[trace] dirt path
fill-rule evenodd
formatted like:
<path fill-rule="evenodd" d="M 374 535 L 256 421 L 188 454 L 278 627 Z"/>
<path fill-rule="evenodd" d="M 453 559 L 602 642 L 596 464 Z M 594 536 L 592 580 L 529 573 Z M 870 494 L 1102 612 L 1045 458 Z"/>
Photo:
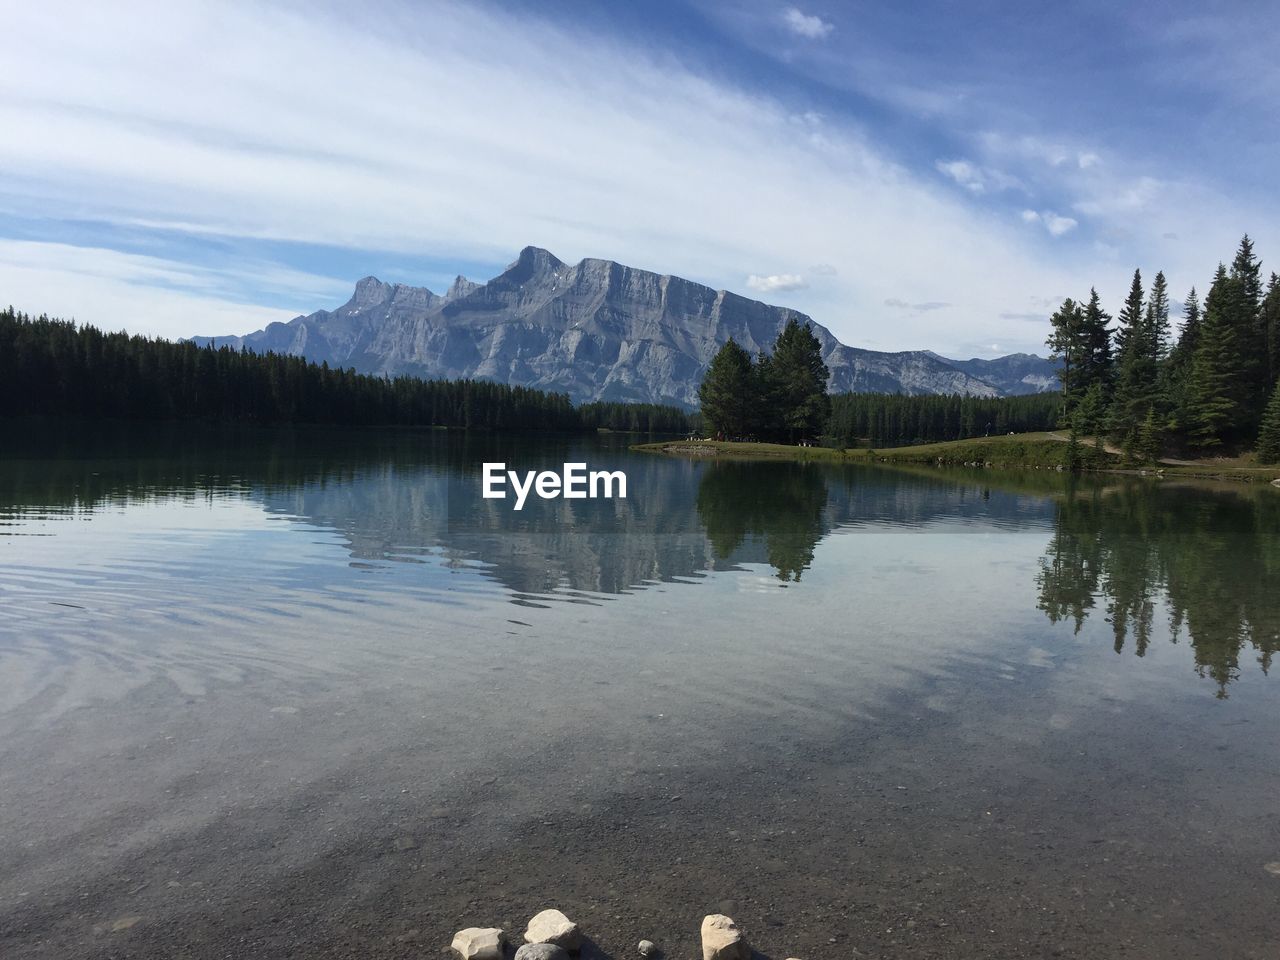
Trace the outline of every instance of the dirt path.
<path fill-rule="evenodd" d="M 1200 462 L 1191 460 L 1168 458 L 1159 458 L 1156 463 L 1173 466 L 1202 466 Z M 1104 449 L 1107 453 L 1118 456 L 1124 456 L 1124 451 L 1113 444 L 1104 441 Z M 1050 438 L 1062 442 L 1070 442 L 1070 438 L 1059 433 L 1049 433 Z M 1089 437 L 1078 437 L 1078 442 L 1082 445 L 1092 446 L 1095 438 Z"/>

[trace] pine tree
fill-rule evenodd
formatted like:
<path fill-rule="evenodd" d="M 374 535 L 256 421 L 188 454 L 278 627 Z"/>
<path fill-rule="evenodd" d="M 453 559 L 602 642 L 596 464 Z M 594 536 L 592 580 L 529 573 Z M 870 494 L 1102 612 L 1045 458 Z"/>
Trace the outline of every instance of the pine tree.
<path fill-rule="evenodd" d="M 1045 342 L 1050 352 L 1049 359 L 1058 366 L 1058 375 L 1061 386 L 1064 421 L 1069 421 L 1087 386 L 1086 381 L 1088 360 L 1083 335 L 1084 313 L 1072 298 L 1067 298 L 1050 318 L 1052 332 Z"/>
<path fill-rule="evenodd" d="M 1169 302 L 1167 281 L 1161 270 L 1153 282 L 1147 306 L 1146 323 L 1150 346 L 1157 361 L 1162 363 L 1168 356 L 1171 349 L 1171 335 L 1169 317 Z"/>
<path fill-rule="evenodd" d="M 1148 410 L 1148 414 L 1138 432 L 1133 452 L 1135 458 L 1144 463 L 1153 463 L 1160 457 L 1162 443 L 1162 437 L 1154 408 Z"/>
<path fill-rule="evenodd" d="M 1199 329 L 1197 345 L 1193 356 L 1187 394 L 1187 432 L 1192 445 L 1203 450 L 1214 449 L 1230 439 L 1242 415 L 1241 388 L 1237 374 L 1240 366 L 1238 330 L 1232 316 L 1232 308 L 1236 295 L 1235 282 L 1221 263 L 1206 299 L 1204 313 Z"/>
<path fill-rule="evenodd" d="M 1232 294 L 1224 305 L 1226 318 L 1234 329 L 1238 352 L 1236 374 L 1242 408 L 1241 413 L 1245 421 L 1239 425 L 1247 436 L 1255 426 L 1270 392 L 1267 388 L 1267 337 L 1262 318 L 1261 264 L 1254 255 L 1252 242 L 1247 233 L 1241 241 L 1231 266 Z"/>
<path fill-rule="evenodd" d="M 1280 381 L 1280 276 L 1272 272 L 1261 311 L 1266 343 L 1267 369 L 1267 386 L 1269 391 L 1274 389 Z"/>
<path fill-rule="evenodd" d="M 1112 317 L 1102 309 L 1099 296 L 1096 289 L 1091 288 L 1089 302 L 1085 309 L 1081 331 L 1087 362 L 1087 372 L 1085 376 L 1085 390 L 1097 384 L 1104 390 L 1109 389 L 1114 377 L 1114 365 L 1112 345 L 1112 336 L 1109 326 Z"/>
<path fill-rule="evenodd" d="M 1260 463 L 1280 463 L 1280 386 L 1277 386 L 1272 395 L 1263 417 L 1257 444 L 1257 457 Z"/>
<path fill-rule="evenodd" d="M 1174 436 L 1184 439 L 1188 428 L 1189 384 L 1192 362 L 1200 337 L 1200 305 L 1194 286 L 1184 300 L 1183 320 L 1178 338 L 1163 366 L 1163 383 L 1162 390 L 1168 405 L 1167 423 L 1168 429 Z"/>
<path fill-rule="evenodd" d="M 750 355 L 731 337 L 712 359 L 699 390 L 699 397 L 702 414 L 711 431 L 729 438 L 738 438 L 748 435 L 755 416 L 756 382 Z"/>
<path fill-rule="evenodd" d="M 1144 292 L 1140 271 L 1135 270 L 1129 295 L 1118 317 L 1115 395 L 1111 405 L 1109 423 L 1111 432 L 1121 439 L 1127 449 L 1131 449 L 1148 412 L 1154 405 L 1158 379 L 1157 346 L 1154 337 L 1154 321 L 1149 310 L 1144 310 Z"/>
<path fill-rule="evenodd" d="M 775 389 L 783 427 L 792 441 L 817 437 L 823 432 L 831 407 L 826 388 L 830 373 L 821 356 L 821 343 L 813 333 L 809 322 L 801 325 L 794 317 L 789 320 L 777 339 L 770 361 L 770 381 Z"/>

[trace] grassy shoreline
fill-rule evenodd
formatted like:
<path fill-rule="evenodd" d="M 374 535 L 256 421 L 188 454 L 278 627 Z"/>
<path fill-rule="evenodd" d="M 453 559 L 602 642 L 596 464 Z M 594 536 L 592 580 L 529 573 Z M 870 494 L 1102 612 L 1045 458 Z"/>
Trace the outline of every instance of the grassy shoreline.
<path fill-rule="evenodd" d="M 783 444 L 703 440 L 663 441 L 632 445 L 636 451 L 701 459 L 775 460 L 806 462 L 905 464 L 1051 470 L 1067 470 L 1069 463 L 1069 445 L 1059 433 L 1029 433 L 882 449 L 803 447 Z M 1280 465 L 1262 466 L 1241 458 L 1205 458 L 1198 460 L 1167 461 L 1143 467 L 1127 466 L 1116 451 L 1098 452 L 1091 442 L 1080 442 L 1081 454 L 1101 459 L 1090 471 L 1162 477 L 1224 479 L 1246 482 L 1268 482 L 1280 477 Z"/>

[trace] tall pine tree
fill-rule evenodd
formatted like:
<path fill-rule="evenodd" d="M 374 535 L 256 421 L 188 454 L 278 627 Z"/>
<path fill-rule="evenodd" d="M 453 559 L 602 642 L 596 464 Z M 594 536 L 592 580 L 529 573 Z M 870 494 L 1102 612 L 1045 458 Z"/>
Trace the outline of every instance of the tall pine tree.
<path fill-rule="evenodd" d="M 1265 333 L 1267 365 L 1267 390 L 1273 390 L 1280 381 L 1280 276 L 1272 272 L 1262 307 L 1262 322 Z"/>
<path fill-rule="evenodd" d="M 769 379 L 775 394 L 777 405 L 782 414 L 782 426 L 791 441 L 816 438 L 822 434 L 831 408 L 826 386 L 830 374 L 821 356 L 821 344 L 806 321 L 802 326 L 794 317 L 789 320 L 777 339 L 769 364 Z"/>
<path fill-rule="evenodd" d="M 1276 386 L 1263 416 L 1257 445 L 1257 457 L 1259 462 L 1268 464 L 1280 463 L 1280 386 Z"/>
<path fill-rule="evenodd" d="M 711 432 L 729 439 L 746 437 L 752 430 L 756 414 L 757 382 L 750 355 L 731 336 L 713 358 L 698 391 L 702 415 Z"/>
<path fill-rule="evenodd" d="M 1144 309 L 1144 292 L 1140 270 L 1135 270 L 1129 294 L 1118 317 L 1115 393 L 1110 412 L 1110 430 L 1131 450 L 1136 443 L 1139 431 L 1154 407 L 1158 381 L 1158 349 L 1151 311 Z M 1167 320 L 1167 299 L 1165 309 Z"/>
<path fill-rule="evenodd" d="M 1234 308 L 1237 302 L 1236 282 L 1221 263 L 1205 301 L 1205 308 L 1192 361 L 1187 394 L 1187 434 L 1192 445 L 1201 450 L 1215 449 L 1233 438 L 1241 421 L 1243 410 L 1242 395 L 1244 386 L 1238 376 L 1241 346 Z"/>

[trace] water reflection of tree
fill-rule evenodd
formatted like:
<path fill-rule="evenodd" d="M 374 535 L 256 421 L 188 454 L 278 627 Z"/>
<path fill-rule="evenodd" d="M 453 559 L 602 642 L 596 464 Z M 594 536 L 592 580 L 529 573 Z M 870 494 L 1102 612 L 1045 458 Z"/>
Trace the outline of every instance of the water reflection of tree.
<path fill-rule="evenodd" d="M 827 488 L 820 471 L 812 466 L 801 464 L 770 464 L 725 462 L 711 465 L 701 479 L 697 499 L 697 511 L 718 559 L 729 560 L 750 538 L 763 542 L 767 561 L 776 569 L 778 578 L 784 581 L 799 581 L 802 573 L 812 563 L 815 545 L 828 530 L 826 514 Z"/>
<path fill-rule="evenodd" d="M 1280 496 L 1268 489 L 1221 491 L 1136 483 L 1119 488 L 1066 497 L 1058 508 L 1055 530 L 1039 572 L 1039 606 L 1052 621 L 1071 620 L 1079 628 L 1100 602 L 1113 628 L 1117 654 L 1131 637 L 1135 654 L 1144 656 L 1154 635 L 1156 609 L 1162 599 L 1168 608 L 1170 637 L 1177 643 L 1185 630 L 1192 649 L 1197 672 L 1217 682 L 1220 696 L 1225 697 L 1227 686 L 1240 675 L 1240 655 L 1251 646 L 1265 674 L 1280 643 Z"/>

